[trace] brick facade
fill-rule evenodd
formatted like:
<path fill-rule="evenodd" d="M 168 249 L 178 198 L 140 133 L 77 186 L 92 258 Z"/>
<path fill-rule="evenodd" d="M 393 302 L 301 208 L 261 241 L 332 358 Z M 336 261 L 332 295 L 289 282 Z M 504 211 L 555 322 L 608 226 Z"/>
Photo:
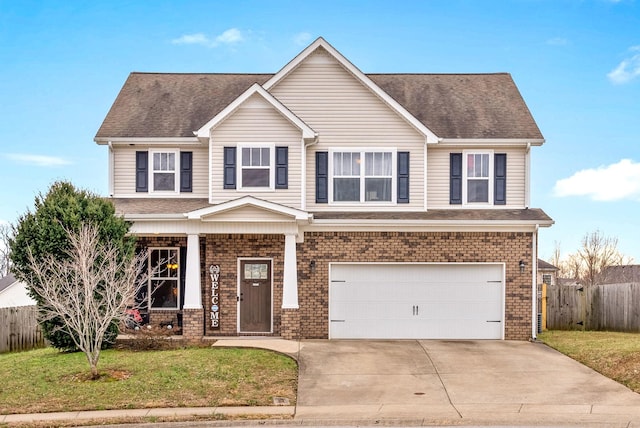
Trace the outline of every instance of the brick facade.
<path fill-rule="evenodd" d="M 531 269 L 532 249 L 532 234 L 515 232 L 435 232 L 423 233 L 401 232 L 313 232 L 305 234 L 304 243 L 298 245 L 298 272 L 301 338 L 328 338 L 328 308 L 329 262 L 502 262 L 506 264 L 505 339 L 526 340 L 531 337 L 532 283 Z M 525 273 L 520 273 L 519 260 L 526 261 Z M 315 260 L 315 270 L 311 273 L 310 260 Z"/>
<path fill-rule="evenodd" d="M 505 339 L 526 340 L 531 336 L 532 233 L 518 232 L 307 232 L 303 243 L 297 244 L 299 309 L 281 309 L 284 256 L 284 235 L 215 234 L 201 238 L 201 279 L 204 310 L 179 311 L 183 317 L 183 333 L 189 338 L 208 336 L 238 336 L 238 258 L 267 259 L 272 262 L 272 300 L 273 332 L 263 334 L 281 336 L 288 339 L 328 337 L 328 312 L 329 262 L 504 262 L 506 266 L 505 321 Z M 211 322 L 211 280 L 207 271 L 210 265 L 220 265 L 219 288 L 219 328 L 213 328 Z M 139 245 L 186 247 L 186 238 L 154 238 L 142 238 Z M 153 310 L 150 315 L 151 324 L 175 320 L 178 311 Z M 520 273 L 519 260 L 525 260 L 526 272 Z M 316 263 L 312 272 L 312 259 Z"/>
<path fill-rule="evenodd" d="M 272 284 L 273 332 L 263 334 L 280 336 L 282 297 L 282 291 L 284 260 L 284 235 L 257 235 L 226 234 L 222 235 L 206 235 L 206 266 L 215 265 L 220 265 L 219 289 L 220 323 L 220 328 L 213 328 L 210 321 L 205 323 L 205 335 L 238 336 L 238 316 L 237 307 L 238 285 L 238 258 L 255 259 L 269 259 L 272 264 Z M 211 288 L 211 280 L 207 279 L 203 284 L 206 319 L 210 316 Z"/>

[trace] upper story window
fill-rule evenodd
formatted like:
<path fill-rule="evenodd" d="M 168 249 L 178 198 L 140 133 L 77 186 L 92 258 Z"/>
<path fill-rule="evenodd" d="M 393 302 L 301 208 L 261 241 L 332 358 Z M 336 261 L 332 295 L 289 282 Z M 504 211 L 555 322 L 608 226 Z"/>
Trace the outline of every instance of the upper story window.
<path fill-rule="evenodd" d="M 193 152 L 188 151 L 170 150 L 150 150 L 148 151 L 136 151 L 135 168 L 135 178 L 136 192 L 161 193 L 165 194 L 169 193 L 192 192 L 193 167 Z"/>
<path fill-rule="evenodd" d="M 177 183 L 178 181 L 176 177 L 179 163 L 179 157 L 176 152 L 172 151 L 173 152 L 152 152 L 152 165 L 150 172 L 152 187 L 152 192 L 166 191 L 173 192 L 177 192 Z"/>
<path fill-rule="evenodd" d="M 491 170 L 492 156 L 488 153 L 465 153 L 465 161 L 466 165 L 463 186 L 466 185 L 466 190 L 464 193 L 466 196 L 466 203 L 489 203 L 492 195 L 492 189 L 490 185 L 491 179 Z"/>
<path fill-rule="evenodd" d="M 330 170 L 332 174 L 331 182 L 332 190 L 332 202 L 393 202 L 395 189 L 394 182 L 395 151 L 390 150 L 380 151 L 333 151 L 330 159 L 331 163 Z"/>
<path fill-rule="evenodd" d="M 506 205 L 507 153 L 494 153 L 490 151 L 466 151 L 461 153 L 450 153 L 450 205 Z"/>
<path fill-rule="evenodd" d="M 544 284 L 551 285 L 552 285 L 552 275 L 550 274 L 543 274 L 542 276 L 542 280 Z"/>
<path fill-rule="evenodd" d="M 243 189 L 270 191 L 276 189 L 288 189 L 288 158 L 289 148 L 285 146 L 276 146 L 272 144 L 240 144 L 236 146 L 228 146 L 223 148 L 223 189 Z"/>
<path fill-rule="evenodd" d="M 251 187 L 272 188 L 272 169 L 271 167 L 273 163 L 271 158 L 272 154 L 271 147 L 242 147 L 240 152 L 241 156 L 241 164 L 239 181 L 241 187 Z"/>

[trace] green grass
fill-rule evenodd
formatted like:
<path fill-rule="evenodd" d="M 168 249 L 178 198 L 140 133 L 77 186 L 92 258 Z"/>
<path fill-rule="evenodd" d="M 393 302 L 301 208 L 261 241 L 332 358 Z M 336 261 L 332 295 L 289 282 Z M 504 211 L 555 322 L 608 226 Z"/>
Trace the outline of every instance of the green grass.
<path fill-rule="evenodd" d="M 538 335 L 538 338 L 551 347 L 593 369 L 606 376 L 623 384 L 636 392 L 640 393 L 640 333 L 599 332 L 593 331 L 548 331 Z"/>
<path fill-rule="evenodd" d="M 273 405 L 273 397 L 286 397 L 295 405 L 297 378 L 297 367 L 295 361 L 285 356 L 266 350 L 222 348 L 192 348 L 137 352 L 125 350 L 108 350 L 102 352 L 99 367 L 102 378 L 94 381 L 88 380 L 89 368 L 83 353 L 62 353 L 50 348 L 18 353 L 0 354 L 0 414 L 65 411 L 164 407 Z"/>

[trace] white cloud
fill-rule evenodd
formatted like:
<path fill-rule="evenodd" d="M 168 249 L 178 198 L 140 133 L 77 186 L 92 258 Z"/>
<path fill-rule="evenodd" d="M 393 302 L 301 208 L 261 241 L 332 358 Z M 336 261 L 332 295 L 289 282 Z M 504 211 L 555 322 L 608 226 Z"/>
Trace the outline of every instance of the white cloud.
<path fill-rule="evenodd" d="M 549 45 L 556 46 L 565 46 L 569 44 L 569 40 L 564 38 L 558 37 L 554 37 L 554 38 L 549 39 L 545 42 Z"/>
<path fill-rule="evenodd" d="M 225 31 L 219 35 L 215 38 L 215 42 L 219 44 L 231 44 L 240 42 L 244 40 L 242 33 L 236 28 L 232 28 Z"/>
<path fill-rule="evenodd" d="M 640 46 L 634 46 L 628 49 L 632 54 L 627 58 L 626 58 L 613 70 L 607 74 L 607 76 L 613 84 L 624 84 L 640 76 Z"/>
<path fill-rule="evenodd" d="M 55 167 L 59 166 L 70 165 L 72 162 L 66 159 L 60 157 L 41 155 L 27 154 L 15 153 L 4 155 L 9 159 L 16 162 L 24 164 L 33 165 L 43 167 Z"/>
<path fill-rule="evenodd" d="M 195 44 L 213 48 L 223 45 L 232 45 L 244 41 L 245 37 L 239 29 L 235 28 L 231 28 L 212 38 L 202 33 L 187 34 L 171 41 L 174 44 Z"/>
<path fill-rule="evenodd" d="M 302 32 L 297 34 L 293 37 L 294 44 L 301 46 L 306 46 L 309 42 L 310 41 L 312 36 L 310 33 L 306 32 Z"/>
<path fill-rule="evenodd" d="M 568 178 L 562 179 L 557 181 L 554 188 L 554 194 L 559 197 L 576 196 L 586 196 L 596 201 L 611 201 L 627 199 L 636 200 L 640 200 L 640 163 L 636 163 L 629 159 L 623 159 L 617 163 L 592 169 L 587 169 L 579 171 Z"/>
<path fill-rule="evenodd" d="M 195 33 L 197 34 L 184 35 L 179 38 L 172 40 L 172 44 L 207 44 L 209 41 L 207 37 L 202 33 Z"/>

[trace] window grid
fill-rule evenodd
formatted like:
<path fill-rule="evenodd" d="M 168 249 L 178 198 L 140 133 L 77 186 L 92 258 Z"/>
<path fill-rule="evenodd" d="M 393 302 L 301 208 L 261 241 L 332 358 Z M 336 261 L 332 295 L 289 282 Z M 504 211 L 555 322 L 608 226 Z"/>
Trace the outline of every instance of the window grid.
<path fill-rule="evenodd" d="M 240 152 L 241 160 L 241 167 L 239 171 L 241 187 L 256 188 L 272 188 L 273 184 L 271 159 L 272 155 L 272 147 L 258 146 L 246 146 L 241 148 Z"/>
<path fill-rule="evenodd" d="M 333 174 L 332 181 L 333 185 L 332 200 L 336 202 L 391 202 L 393 197 L 393 165 L 394 153 L 390 151 L 364 151 L 360 152 L 350 151 L 339 152 L 335 151 L 332 156 L 333 166 L 332 170 Z"/>
<path fill-rule="evenodd" d="M 466 165 L 465 167 L 466 177 L 465 183 L 466 187 L 465 197 L 466 195 L 466 203 L 473 204 L 485 204 L 490 203 L 492 191 L 490 184 L 492 172 L 491 169 L 491 154 L 486 152 L 480 153 L 466 153 L 465 159 Z"/>
<path fill-rule="evenodd" d="M 177 185 L 178 181 L 177 177 L 178 165 L 177 152 L 173 151 L 166 151 L 162 152 L 151 152 L 151 167 L 150 169 L 152 192 L 177 192 Z"/>
<path fill-rule="evenodd" d="M 149 298 L 148 307 L 155 309 L 178 309 L 179 295 L 179 248 L 151 248 L 149 255 L 149 289 L 148 294 Z"/>

